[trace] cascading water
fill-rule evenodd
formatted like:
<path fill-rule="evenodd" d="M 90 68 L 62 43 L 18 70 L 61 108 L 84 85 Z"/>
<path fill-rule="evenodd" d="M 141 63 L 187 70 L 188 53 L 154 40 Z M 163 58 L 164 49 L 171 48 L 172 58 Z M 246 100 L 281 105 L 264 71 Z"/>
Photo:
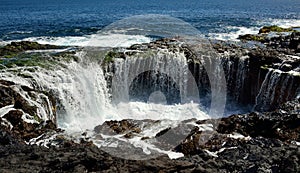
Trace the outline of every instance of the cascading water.
<path fill-rule="evenodd" d="M 30 77 L 25 78 L 12 71 L 16 70 L 12 68 L 0 74 L 2 79 L 18 83 L 40 91 L 48 91 L 56 97 L 57 101 L 57 122 L 60 127 L 69 130 L 77 130 L 82 131 L 93 128 L 107 120 L 119 120 L 128 118 L 137 119 L 143 119 L 147 118 L 156 119 L 167 119 L 180 120 L 190 118 L 194 118 L 201 119 L 210 117 L 206 113 L 202 112 L 197 101 L 191 102 L 190 96 L 196 96 L 198 95 L 190 92 L 198 92 L 197 88 L 192 88 L 189 79 L 189 70 L 184 53 L 180 52 L 175 53 L 164 50 L 126 58 L 125 60 L 116 58 L 114 64 L 115 69 L 112 88 L 112 93 L 108 92 L 107 82 L 103 73 L 101 63 L 97 60 L 93 60 L 87 56 L 84 52 L 80 52 L 76 55 L 79 59 L 76 61 L 63 62 L 48 69 L 43 68 L 36 66 L 34 71 L 28 70 L 27 67 L 22 67 L 22 72 Z M 139 92 L 139 85 L 143 87 L 147 86 L 154 86 L 154 90 L 148 93 L 148 100 L 144 101 L 138 98 L 130 100 L 131 94 Z M 166 98 L 176 98 L 177 105 L 167 105 L 163 102 L 159 103 L 154 103 L 158 98 L 155 93 Z M 151 83 L 140 83 L 139 78 L 144 78 L 143 74 L 148 71 L 156 72 L 152 74 L 153 79 Z M 40 111 L 44 114 L 39 116 L 44 120 L 47 113 L 43 105 L 37 105 Z M 167 74 L 166 78 L 161 74 Z M 51 115 L 54 113 L 47 111 Z M 111 104 L 111 95 L 113 104 Z"/>
<path fill-rule="evenodd" d="M 242 56 L 235 56 L 225 55 L 222 59 L 222 63 L 225 74 L 226 79 L 228 104 L 226 106 L 227 110 L 232 113 L 232 111 L 238 110 L 238 113 L 241 109 L 241 106 L 249 104 L 248 94 L 250 89 L 249 84 L 249 69 L 250 71 L 249 63 L 250 59 L 248 55 Z"/>
<path fill-rule="evenodd" d="M 293 99 L 297 96 L 297 92 L 299 92 L 300 87 L 298 84 L 299 78 L 298 74 L 300 73 L 291 71 L 292 72 L 284 72 L 280 70 L 270 68 L 263 82 L 259 92 L 256 98 L 256 102 L 254 108 L 254 109 L 262 111 L 264 111 L 271 108 L 272 109 L 276 108 L 276 106 L 288 100 L 292 100 Z M 298 81 L 297 79 L 298 76 Z"/>
<path fill-rule="evenodd" d="M 82 51 L 76 55 L 79 59 L 78 61 L 62 62 L 58 65 L 46 64 L 51 67 L 50 69 L 38 67 L 40 66 L 32 67 L 36 70 L 30 70 L 30 68 L 24 67 L 17 67 L 17 69 L 10 69 L 1 73 L 1 78 L 10 81 L 32 88 L 40 92 L 44 91 L 48 91 L 56 97 L 58 103 L 57 108 L 57 123 L 59 127 L 76 130 L 84 130 L 103 122 L 105 118 L 100 115 L 104 115 L 105 107 L 109 106 L 109 97 L 107 92 L 106 83 L 102 72 L 101 67 L 98 63 L 89 62 L 88 57 L 86 57 Z M 41 104 L 34 103 L 37 107 L 39 111 L 44 114 L 39 115 L 41 119 L 46 120 L 45 116 L 47 110 L 53 110 Z M 25 78 L 19 75 L 19 73 L 29 76 Z M 48 116 L 54 114 L 48 111 Z M 32 103 L 34 99 L 28 98 Z M 22 71 L 15 73 L 11 71 Z M 50 104 L 49 107 L 53 108 Z"/>
<path fill-rule="evenodd" d="M 125 95 L 129 93 L 143 92 L 143 91 L 135 88 L 141 86 L 141 89 L 144 87 L 153 90 L 153 92 L 160 89 L 165 90 L 166 94 L 179 94 L 179 95 L 173 97 L 186 98 L 187 93 L 188 71 L 186 59 L 183 53 L 160 52 L 160 51 L 156 53 L 150 53 L 144 57 L 142 57 L 146 55 L 140 55 L 129 57 L 125 59 L 116 59 L 115 66 L 116 71 L 115 72 L 113 91 L 115 97 L 113 101 L 118 101 L 129 100 L 128 95 Z M 172 89 L 179 90 L 178 93 L 176 91 L 172 91 Z M 179 103 L 181 102 L 179 99 Z"/>
<path fill-rule="evenodd" d="M 192 76 L 189 70 L 186 58 L 183 52 L 170 52 L 167 50 L 158 50 L 160 51 L 148 52 L 129 56 L 125 59 L 120 58 L 116 58 L 113 63 L 115 71 L 113 73 L 114 75 L 112 81 L 112 102 L 117 105 L 118 109 L 124 113 L 124 118 L 141 119 L 145 118 L 156 119 L 168 119 L 179 120 L 191 118 L 195 118 L 199 119 L 208 118 L 208 115 L 201 111 L 197 97 L 199 96 L 196 84 L 190 81 Z M 177 105 L 171 104 L 173 103 L 177 103 Z"/>

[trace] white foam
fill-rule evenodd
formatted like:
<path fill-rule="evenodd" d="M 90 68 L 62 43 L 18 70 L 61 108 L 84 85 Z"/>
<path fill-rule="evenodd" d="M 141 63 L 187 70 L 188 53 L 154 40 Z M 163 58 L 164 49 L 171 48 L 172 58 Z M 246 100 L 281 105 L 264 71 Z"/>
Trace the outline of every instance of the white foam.
<path fill-rule="evenodd" d="M 213 152 L 210 151 L 206 149 L 203 150 L 206 152 L 210 155 L 214 157 L 218 157 L 218 154 L 223 152 L 223 151 L 232 149 L 236 149 L 238 147 L 230 147 L 226 148 L 222 148 L 217 151 Z"/>
<path fill-rule="evenodd" d="M 91 46 L 110 47 L 128 47 L 134 44 L 148 43 L 152 40 L 151 39 L 145 36 L 139 35 L 134 35 L 116 34 L 94 34 L 89 41 L 86 46 Z"/>
<path fill-rule="evenodd" d="M 22 114 L 23 113 L 22 117 L 21 117 L 24 122 L 31 123 L 31 124 L 36 123 L 40 123 L 37 121 L 30 115 L 21 110 Z"/>
<path fill-rule="evenodd" d="M 290 74 L 294 76 L 300 76 L 300 72 L 292 70 L 287 73 Z"/>
<path fill-rule="evenodd" d="M 251 34 L 257 34 L 259 30 L 259 27 L 252 27 L 248 28 L 246 27 L 228 26 L 227 29 L 232 30 L 234 30 L 226 33 L 210 33 L 208 34 L 209 38 L 220 40 L 225 40 L 238 41 L 239 34 L 240 35 Z"/>
<path fill-rule="evenodd" d="M 54 37 L 31 37 L 20 40 L 0 41 L 0 45 L 5 46 L 3 45 L 9 44 L 14 41 L 30 41 L 37 42 L 41 44 L 48 44 L 60 46 L 84 46 L 105 47 L 128 47 L 134 44 L 149 43 L 151 40 L 151 38 L 141 35 L 134 35 L 118 34 L 114 34 L 99 33 L 97 34 L 80 36 L 76 36 Z"/>
<path fill-rule="evenodd" d="M 233 31 L 222 33 L 210 33 L 209 32 L 208 37 L 212 39 L 223 40 L 238 41 L 238 39 L 237 39 L 239 35 L 252 34 L 258 34 L 260 28 L 264 26 L 276 25 L 280 27 L 286 28 L 295 27 L 300 27 L 300 20 L 296 19 L 265 19 L 267 20 L 260 21 L 256 21 L 256 23 L 255 23 L 257 27 L 244 27 L 232 26 L 228 26 L 227 25 L 226 30 L 231 30 Z"/>
<path fill-rule="evenodd" d="M 300 27 L 300 20 L 298 19 L 270 19 L 268 22 L 268 20 L 265 22 L 264 23 L 265 25 L 275 25 L 286 28 L 293 27 Z M 269 24 L 268 23 L 269 21 Z"/>
<path fill-rule="evenodd" d="M 142 128 L 142 132 L 140 134 L 141 136 L 150 137 L 150 138 L 155 137 L 157 133 L 161 132 L 163 130 L 167 129 L 169 127 L 174 128 L 181 122 L 179 121 L 165 120 L 161 120 L 161 121 L 157 123 L 151 124 L 151 126 L 147 126 L 147 125 L 143 127 Z"/>
<path fill-rule="evenodd" d="M 209 117 L 206 113 L 200 110 L 200 106 L 199 104 L 191 103 L 182 104 L 170 105 L 158 104 L 154 103 L 134 102 L 124 103 L 122 102 L 117 105 L 117 112 L 123 114 L 118 117 L 122 119 L 126 118 L 142 120 L 144 119 L 163 120 L 163 119 L 176 120 L 182 120 L 194 118 L 201 120 L 206 119 L 210 118 Z"/>
<path fill-rule="evenodd" d="M 291 143 L 296 145 L 299 146 L 300 146 L 300 142 L 296 141 L 292 141 Z"/>
<path fill-rule="evenodd" d="M 29 34 L 33 32 L 34 31 L 12 31 L 7 34 Z"/>
<path fill-rule="evenodd" d="M 1 117 L 8 113 L 9 111 L 14 110 L 16 109 L 12 108 L 15 106 L 13 105 L 10 105 L 2 107 L 0 109 L 0 117 Z"/>
<path fill-rule="evenodd" d="M 237 133 L 235 133 L 227 135 L 229 138 L 238 139 L 250 140 L 252 138 L 249 136 L 246 137 L 241 134 Z"/>
<path fill-rule="evenodd" d="M 198 124 L 194 122 L 191 122 L 187 124 L 190 124 L 199 128 L 199 131 L 213 131 L 213 124 Z"/>
<path fill-rule="evenodd" d="M 109 139 L 113 138 L 118 140 L 115 141 L 114 139 L 113 141 L 109 140 L 93 140 L 94 144 L 100 148 L 104 146 L 107 147 L 117 148 L 119 145 L 119 141 L 127 142 L 131 144 L 135 147 L 137 148 L 141 148 L 143 152 L 144 153 L 150 156 L 148 157 L 151 158 L 151 151 L 157 152 L 162 154 L 166 154 L 171 159 L 176 159 L 184 156 L 184 154 L 182 153 L 176 152 L 169 150 L 164 150 L 159 148 L 153 144 L 149 143 L 144 140 L 141 140 L 141 137 L 136 137 L 129 139 L 122 138 L 123 135 L 107 136 L 109 135 L 100 135 L 105 139 Z M 130 159 L 131 156 L 130 155 L 126 156 Z"/>

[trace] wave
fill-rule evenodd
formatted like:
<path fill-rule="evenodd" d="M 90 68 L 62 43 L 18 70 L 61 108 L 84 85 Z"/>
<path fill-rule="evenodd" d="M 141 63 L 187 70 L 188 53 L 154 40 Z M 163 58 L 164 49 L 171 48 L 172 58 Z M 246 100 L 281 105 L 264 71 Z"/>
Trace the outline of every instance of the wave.
<path fill-rule="evenodd" d="M 275 25 L 286 28 L 293 27 L 300 27 L 300 20 L 298 19 L 267 19 L 263 21 L 257 21 L 258 25 L 262 26 L 271 25 Z"/>
<path fill-rule="evenodd" d="M 55 37 L 51 36 L 31 37 L 25 38 L 21 40 L 0 41 L 0 46 L 6 45 L 13 41 L 35 41 L 41 44 L 49 44 L 61 46 L 86 46 L 109 47 L 128 47 L 134 44 L 147 43 L 154 39 L 150 33 L 154 33 L 153 36 L 159 35 L 160 33 L 154 32 L 158 29 L 152 27 L 153 22 L 144 22 L 140 18 L 136 18 L 130 19 L 131 23 L 126 20 L 126 22 L 122 21 L 122 20 L 110 25 L 99 31 L 95 34 L 84 35 L 80 36 L 61 36 Z M 219 32 L 204 34 L 195 31 L 189 34 L 193 34 L 197 33 L 210 39 L 223 40 L 238 41 L 237 36 L 247 34 L 257 34 L 262 26 L 275 25 L 286 28 L 291 27 L 300 27 L 300 19 L 276 19 L 268 18 L 270 19 L 257 20 L 250 24 L 251 27 L 241 26 L 227 26 L 224 28 L 224 32 Z M 175 31 L 177 29 L 174 26 L 178 25 L 178 33 L 187 34 L 185 31 L 187 26 L 183 26 L 178 22 L 172 23 L 171 29 L 168 25 L 162 26 L 161 31 L 163 27 L 169 27 L 165 30 Z M 10 35 L 27 34 L 32 34 L 32 31 L 13 31 L 9 33 Z M 139 23 L 134 25 L 134 20 L 140 21 Z M 122 25 L 124 30 L 120 30 L 120 29 Z M 142 25 L 142 29 L 137 26 Z M 160 20 L 164 21 L 167 19 L 162 19 Z"/>
<path fill-rule="evenodd" d="M 30 34 L 34 31 L 12 31 L 6 34 L 12 34 L 10 35 L 15 34 Z"/>
<path fill-rule="evenodd" d="M 245 27 L 229 26 L 225 28 L 230 31 L 226 33 L 210 33 L 208 34 L 208 38 L 213 39 L 219 40 L 223 40 L 238 41 L 238 39 L 237 39 L 239 35 L 250 34 L 257 34 L 259 30 L 259 27 L 251 27 L 249 28 Z"/>
<path fill-rule="evenodd" d="M 266 20 L 256 21 L 254 22 L 253 27 L 235 26 L 229 26 L 225 27 L 225 31 L 227 31 L 228 32 L 216 33 L 209 33 L 207 38 L 219 40 L 223 40 L 238 41 L 238 39 L 237 39 L 239 35 L 250 34 L 256 34 L 260 31 L 258 30 L 264 26 L 276 25 L 284 28 L 295 27 L 300 27 L 300 20 L 298 19 L 264 19 Z"/>
<path fill-rule="evenodd" d="M 46 36 L 40 37 L 31 37 L 20 40 L 0 41 L 0 45 L 5 45 L 10 43 L 14 41 L 32 41 L 37 42 L 41 44 L 48 44 L 60 46 L 85 46 L 106 47 L 128 47 L 134 44 L 147 43 L 151 42 L 151 38 L 141 35 L 137 35 L 115 34 L 93 34 L 91 35 L 77 36 L 55 37 Z"/>

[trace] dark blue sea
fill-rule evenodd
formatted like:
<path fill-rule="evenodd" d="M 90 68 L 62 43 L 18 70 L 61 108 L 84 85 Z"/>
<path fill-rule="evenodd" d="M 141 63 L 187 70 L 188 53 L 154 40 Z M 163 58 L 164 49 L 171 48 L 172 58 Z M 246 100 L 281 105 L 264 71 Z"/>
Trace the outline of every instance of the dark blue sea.
<path fill-rule="evenodd" d="M 156 14 L 165 15 L 179 19 L 190 24 L 197 29 L 206 37 L 227 40 L 235 40 L 239 34 L 252 33 L 256 33 L 263 25 L 277 25 L 285 27 L 296 26 L 300 26 L 300 0 L 253 0 L 249 1 L 243 0 L 148 0 L 46 0 L 0 0 L 0 42 L 6 42 L 12 40 L 34 40 L 43 43 L 74 45 L 83 41 L 86 36 L 95 34 L 108 25 L 119 20 L 136 15 Z"/>

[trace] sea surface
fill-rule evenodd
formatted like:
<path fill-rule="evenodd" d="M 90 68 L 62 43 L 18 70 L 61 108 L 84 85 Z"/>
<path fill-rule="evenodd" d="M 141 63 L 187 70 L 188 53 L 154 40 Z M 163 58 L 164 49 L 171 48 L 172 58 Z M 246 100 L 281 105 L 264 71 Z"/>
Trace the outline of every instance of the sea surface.
<path fill-rule="evenodd" d="M 141 0 L 88 0 L 84 1 L 78 0 L 0 0 L 0 41 L 2 44 L 8 41 L 15 40 L 26 40 L 37 41 L 41 43 L 49 43 L 59 45 L 80 45 L 84 42 L 86 37 L 95 34 L 108 25 L 119 20 L 136 15 L 157 14 L 170 16 L 184 21 L 190 24 L 197 29 L 205 37 L 223 40 L 235 40 L 240 34 L 251 33 L 257 33 L 260 27 L 267 25 L 279 25 L 285 27 L 296 26 L 300 26 L 300 0 L 254 0 L 250 1 L 242 0 Z M 128 38 L 131 39 L 139 39 L 141 42 L 146 40 L 139 38 Z M 109 39 L 119 39 L 118 36 Z M 107 37 L 101 38 L 104 42 Z"/>

